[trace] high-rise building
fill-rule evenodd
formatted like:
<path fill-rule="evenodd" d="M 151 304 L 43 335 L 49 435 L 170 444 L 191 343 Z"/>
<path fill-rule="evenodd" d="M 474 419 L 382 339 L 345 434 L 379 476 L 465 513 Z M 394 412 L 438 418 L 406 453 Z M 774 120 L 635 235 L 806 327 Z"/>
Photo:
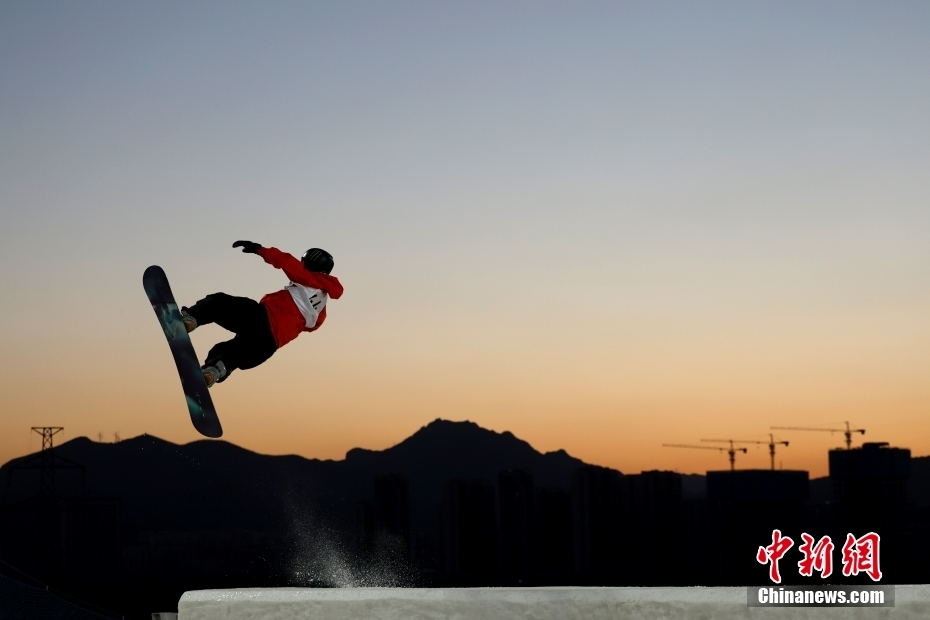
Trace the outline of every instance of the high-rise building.
<path fill-rule="evenodd" d="M 718 585 L 740 585 L 768 582 L 768 568 L 756 561 L 757 549 L 771 544 L 774 529 L 795 540 L 795 548 L 800 544 L 809 493 L 809 477 L 807 471 L 767 470 L 732 470 L 707 472 L 708 518 L 708 531 L 704 534 L 710 537 L 710 554 L 705 565 L 710 583 Z M 795 564 L 782 562 L 784 583 L 800 582 L 800 578 Z"/>
<path fill-rule="evenodd" d="M 374 478 L 374 516 L 376 537 L 390 539 L 379 541 L 382 545 L 387 543 L 402 548 L 405 553 L 409 553 L 410 543 L 410 510 L 409 483 L 406 477 L 392 474 Z"/>
<path fill-rule="evenodd" d="M 556 487 L 543 487 L 536 489 L 534 507 L 534 532 L 532 548 L 532 572 L 534 583 L 538 585 L 563 585 L 569 581 L 573 568 L 572 496 L 570 490 Z"/>
<path fill-rule="evenodd" d="M 444 490 L 443 513 L 443 565 L 445 574 L 454 583 L 464 585 L 490 585 L 495 583 L 497 568 L 497 540 L 494 485 L 485 480 L 452 480 L 447 483 Z"/>
<path fill-rule="evenodd" d="M 837 548 L 841 548 L 850 533 L 858 538 L 870 532 L 880 534 L 880 559 L 884 581 L 906 578 L 908 561 L 907 502 L 907 482 L 911 475 L 911 450 L 891 447 L 885 442 L 863 443 L 862 448 L 830 450 L 829 455 L 830 478 L 833 483 L 834 517 Z"/>
<path fill-rule="evenodd" d="M 356 551 L 357 555 L 362 559 L 368 559 L 372 554 L 374 547 L 375 534 L 374 519 L 374 507 L 370 502 L 364 501 L 360 501 L 355 504 L 355 529 Z"/>
<path fill-rule="evenodd" d="M 680 474 L 667 471 L 646 471 L 639 474 L 625 476 L 627 495 L 629 539 L 635 555 L 634 568 L 630 575 L 635 585 L 667 586 L 682 583 L 682 479 Z"/>
<path fill-rule="evenodd" d="M 530 472 L 522 470 L 504 470 L 499 473 L 498 484 L 498 518 L 500 541 L 500 578 L 503 583 L 520 584 L 526 583 L 530 575 L 534 493 L 533 477 Z"/>
<path fill-rule="evenodd" d="M 584 466 L 574 473 L 572 483 L 574 558 L 575 571 L 582 581 L 591 585 L 606 584 L 616 584 L 622 577 L 628 564 L 632 559 L 632 554 L 621 544 L 625 525 L 623 517 L 623 475 L 618 471 L 598 466 Z"/>

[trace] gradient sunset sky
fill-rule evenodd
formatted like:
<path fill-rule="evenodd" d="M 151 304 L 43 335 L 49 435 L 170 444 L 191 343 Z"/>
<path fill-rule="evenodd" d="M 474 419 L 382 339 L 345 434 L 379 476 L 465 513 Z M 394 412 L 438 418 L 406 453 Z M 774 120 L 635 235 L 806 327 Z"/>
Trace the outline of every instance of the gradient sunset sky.
<path fill-rule="evenodd" d="M 563 2 L 1 2 L 0 23 L 0 462 L 40 448 L 30 426 L 64 426 L 60 440 L 151 434 L 182 444 L 195 439 L 170 353 L 140 284 L 146 266 L 163 265 L 182 305 L 215 291 L 258 298 L 285 285 L 284 274 L 229 246 L 240 238 L 299 254 L 313 245 L 330 250 L 346 291 L 319 332 L 303 335 L 256 370 L 239 371 L 212 391 L 228 440 L 257 452 L 341 459 L 350 447 L 387 448 L 439 417 L 512 432 L 543 452 L 563 448 L 576 457 L 629 472 L 660 468 L 694 473 L 728 467 L 725 453 L 660 447 L 664 443 L 697 444 L 702 437 L 766 440 L 771 425 L 866 428 L 865 439 L 910 448 L 916 457 L 930 454 L 930 10 L 928 2 Z M 785 432 L 779 466 L 826 474 L 826 450 L 842 444 L 842 434 Z M 201 357 L 226 332 L 208 325 L 192 335 Z M 738 467 L 768 467 L 767 449 L 762 445 L 737 459 Z"/>

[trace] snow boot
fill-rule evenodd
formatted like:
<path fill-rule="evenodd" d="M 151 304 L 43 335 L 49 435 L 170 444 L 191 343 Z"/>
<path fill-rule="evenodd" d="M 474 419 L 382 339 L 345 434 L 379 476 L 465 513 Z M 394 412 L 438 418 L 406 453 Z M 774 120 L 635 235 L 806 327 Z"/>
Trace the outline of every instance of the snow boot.
<path fill-rule="evenodd" d="M 215 364 L 204 366 L 202 370 L 207 387 L 212 387 L 216 382 L 221 381 L 228 375 L 225 364 L 221 361 L 216 361 Z"/>
<path fill-rule="evenodd" d="M 182 307 L 180 310 L 181 317 L 184 324 L 187 332 L 189 333 L 195 330 L 199 326 L 195 318 L 189 314 L 187 307 Z"/>

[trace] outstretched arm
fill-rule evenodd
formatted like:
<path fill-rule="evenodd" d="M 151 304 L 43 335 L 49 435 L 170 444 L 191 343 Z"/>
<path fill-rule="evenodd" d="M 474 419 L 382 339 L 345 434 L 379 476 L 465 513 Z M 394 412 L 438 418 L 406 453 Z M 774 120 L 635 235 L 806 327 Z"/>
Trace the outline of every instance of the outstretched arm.
<path fill-rule="evenodd" d="M 341 285 L 335 277 L 326 274 L 307 271 L 300 260 L 289 254 L 272 247 L 260 247 L 256 253 L 264 259 L 266 263 L 282 270 L 289 279 L 296 283 L 326 291 L 334 299 L 338 299 L 342 294 L 343 290 Z"/>
<path fill-rule="evenodd" d="M 244 253 L 255 253 L 262 257 L 267 263 L 278 269 L 282 269 L 291 280 L 309 286 L 313 286 L 313 284 L 304 282 L 307 276 L 311 274 L 305 270 L 301 262 L 290 254 L 281 251 L 275 248 L 266 248 L 257 243 L 243 240 L 238 240 L 233 245 L 234 248 L 241 247 Z"/>
<path fill-rule="evenodd" d="M 327 274 L 311 272 L 306 270 L 300 260 L 289 254 L 272 247 L 267 248 L 250 241 L 240 240 L 233 244 L 234 248 L 241 247 L 244 253 L 255 253 L 262 257 L 267 263 L 278 269 L 282 269 L 289 279 L 296 283 L 324 290 L 334 299 L 338 299 L 342 294 L 343 290 L 341 285 L 336 278 Z"/>
<path fill-rule="evenodd" d="M 296 258 L 290 254 L 281 251 L 276 248 L 259 246 L 256 253 L 263 258 L 265 262 L 276 268 L 283 270 L 285 274 L 290 279 L 295 282 L 309 286 L 313 286 L 304 281 L 309 274 L 304 268 L 301 262 Z"/>

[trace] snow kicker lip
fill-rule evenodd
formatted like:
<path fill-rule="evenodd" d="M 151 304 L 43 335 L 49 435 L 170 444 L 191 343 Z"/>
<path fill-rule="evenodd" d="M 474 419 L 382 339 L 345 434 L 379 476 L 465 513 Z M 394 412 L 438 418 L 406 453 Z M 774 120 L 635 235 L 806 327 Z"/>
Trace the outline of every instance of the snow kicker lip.
<path fill-rule="evenodd" d="M 381 619 L 410 618 L 435 619 L 455 617 L 466 618 L 495 618 L 501 620 L 559 620 L 582 617 L 594 620 L 607 620 L 662 617 L 673 620 L 697 617 L 747 618 L 747 598 L 757 587 L 528 587 L 524 588 L 259 588 L 187 591 L 178 603 L 179 620 L 224 620 L 230 617 L 248 617 L 266 620 L 294 620 L 311 617 L 334 619 L 363 618 Z M 923 616 L 930 601 L 930 585 L 883 586 L 894 590 L 893 607 L 886 610 L 889 618 L 914 618 Z M 816 620 L 823 617 L 825 610 L 815 607 L 800 607 L 789 609 L 772 609 L 764 613 L 765 617 Z"/>

